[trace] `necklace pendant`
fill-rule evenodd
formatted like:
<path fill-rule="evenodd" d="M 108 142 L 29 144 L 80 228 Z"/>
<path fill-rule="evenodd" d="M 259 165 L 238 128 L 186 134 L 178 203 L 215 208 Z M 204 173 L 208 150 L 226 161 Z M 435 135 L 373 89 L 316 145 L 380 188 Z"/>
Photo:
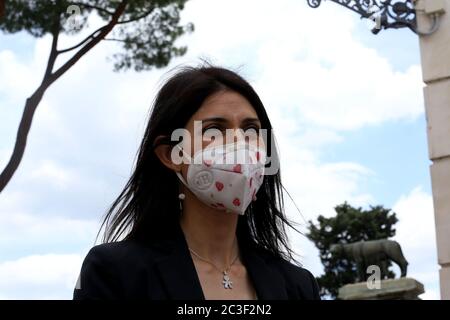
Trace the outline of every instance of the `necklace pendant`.
<path fill-rule="evenodd" d="M 223 279 L 222 284 L 223 282 L 224 289 L 232 289 L 232 284 L 233 284 L 227 272 L 225 271 L 223 271 Z"/>

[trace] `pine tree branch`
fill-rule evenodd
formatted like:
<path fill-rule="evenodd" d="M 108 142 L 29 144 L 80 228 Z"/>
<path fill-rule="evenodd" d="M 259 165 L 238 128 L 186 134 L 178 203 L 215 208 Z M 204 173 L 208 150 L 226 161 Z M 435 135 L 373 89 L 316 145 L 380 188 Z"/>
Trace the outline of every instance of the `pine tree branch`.
<path fill-rule="evenodd" d="M 138 16 L 127 20 L 120 21 L 116 24 L 124 24 L 136 21 L 146 17 L 152 13 L 154 11 L 155 7 L 156 6 L 152 5 L 149 10 L 148 10 L 141 15 Z"/>
<path fill-rule="evenodd" d="M 71 4 L 87 8 L 97 10 L 97 11 L 105 13 L 111 16 L 115 15 L 114 14 L 114 12 L 112 12 L 106 9 L 93 5 L 88 4 L 81 2 L 71 2 Z"/>
<path fill-rule="evenodd" d="M 55 28 L 55 29 L 52 33 L 52 43 L 47 65 L 46 70 L 44 74 L 43 83 L 49 78 L 53 70 L 56 60 L 57 57 L 59 53 L 57 49 L 58 42 L 60 30 L 59 28 Z"/>
<path fill-rule="evenodd" d="M 122 42 L 126 42 L 128 41 L 124 39 L 110 38 L 104 38 L 103 41 L 111 41 Z"/>
<path fill-rule="evenodd" d="M 102 28 L 98 35 L 94 36 L 77 52 L 63 65 L 57 70 L 49 77 L 50 84 L 54 82 L 66 72 L 79 60 L 88 52 L 94 47 L 109 34 L 117 23 L 121 15 L 123 14 L 128 3 L 128 0 L 123 0 L 118 6 L 112 17 L 110 22 Z"/>
<path fill-rule="evenodd" d="M 102 27 L 96 30 L 83 40 L 79 43 L 73 46 L 62 50 L 58 50 L 58 54 L 62 54 L 71 51 L 80 47 L 88 41 L 94 38 L 100 32 L 108 26 L 102 26 Z"/>

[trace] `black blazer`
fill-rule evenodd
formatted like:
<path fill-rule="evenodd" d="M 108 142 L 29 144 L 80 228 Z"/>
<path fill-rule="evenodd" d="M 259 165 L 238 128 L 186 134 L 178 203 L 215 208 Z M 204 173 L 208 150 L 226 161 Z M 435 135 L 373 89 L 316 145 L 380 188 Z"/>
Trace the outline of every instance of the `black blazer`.
<path fill-rule="evenodd" d="M 184 300 L 205 300 L 193 261 L 189 252 L 185 238 L 180 227 L 175 233 L 171 240 L 162 241 L 157 245 L 150 245 L 132 240 L 127 240 L 94 246 L 89 252 L 83 262 L 79 279 L 75 288 L 73 298 L 77 300 L 84 299 L 150 299 L 163 300 L 167 299 Z M 316 280 L 308 270 L 294 265 L 282 259 L 274 257 L 267 251 L 240 244 L 242 261 L 246 268 L 259 300 L 320 299 Z"/>

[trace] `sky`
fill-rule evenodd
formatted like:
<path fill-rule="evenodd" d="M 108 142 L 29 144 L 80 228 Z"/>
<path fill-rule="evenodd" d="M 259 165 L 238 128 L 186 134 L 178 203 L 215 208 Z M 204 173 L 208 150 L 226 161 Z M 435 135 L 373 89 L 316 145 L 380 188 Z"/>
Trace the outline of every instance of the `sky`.
<path fill-rule="evenodd" d="M 34 116 L 24 157 L 16 174 L 0 196 L 0 299 L 70 299 L 85 255 L 93 245 L 104 213 L 123 188 L 132 171 L 134 158 L 143 133 L 153 98 L 170 70 L 180 65 L 198 65 L 203 58 L 237 71 L 253 85 L 266 107 L 274 128 L 280 150 L 282 181 L 301 213 L 297 211 L 293 202 L 286 196 L 286 210 L 288 217 L 300 224 L 300 230 L 306 232 L 306 221 L 316 219 L 318 215 L 334 216 L 334 207 L 346 201 L 352 205 L 367 208 L 377 204 L 392 209 L 399 219 L 396 236 L 409 263 L 408 275 L 423 283 L 426 291 L 421 299 L 439 299 L 439 282 L 430 178 L 418 37 L 408 30 L 385 30 L 375 36 L 370 31 L 369 24 L 348 10 L 331 2 L 325 2 L 317 9 L 308 8 L 306 1 L 290 0 L 271 1 L 267 0 L 189 0 L 181 15 L 183 23 L 194 22 L 196 31 L 179 39 L 178 44 L 188 46 L 187 55 L 173 60 L 166 68 L 137 73 L 133 71 L 115 73 L 108 58 L 119 50 L 113 42 L 99 44 L 47 91 Z M 0 34 L 0 168 L 4 168 L 11 154 L 24 103 L 42 79 L 50 46 L 50 37 L 36 39 L 24 33 L 10 35 Z M 305 267 L 318 277 L 323 272 L 316 247 L 304 236 L 290 231 L 291 245 Z M 60 47 L 70 46 L 87 31 L 79 35 L 62 37 Z M 98 21 L 93 19 L 89 28 L 94 29 Z M 400 270 L 395 265 L 393 269 L 398 276 Z"/>

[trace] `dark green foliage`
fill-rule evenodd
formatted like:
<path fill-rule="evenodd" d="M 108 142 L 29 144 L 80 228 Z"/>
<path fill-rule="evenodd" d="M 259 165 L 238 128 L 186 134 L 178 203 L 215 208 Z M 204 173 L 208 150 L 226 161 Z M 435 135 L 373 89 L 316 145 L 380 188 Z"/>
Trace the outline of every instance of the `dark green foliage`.
<path fill-rule="evenodd" d="M 122 44 L 122 51 L 114 55 L 115 61 L 115 70 L 124 70 L 132 68 L 137 71 L 166 66 L 172 58 L 185 54 L 187 48 L 174 46 L 174 41 L 184 34 L 193 31 L 193 24 L 180 25 L 180 12 L 184 7 L 187 0 L 129 0 L 126 8 L 113 30 L 106 40 L 116 41 Z M 77 34 L 86 27 L 90 15 L 95 13 L 108 23 L 119 4 L 124 1 L 118 0 L 82 0 L 78 1 L 56 0 L 11 0 L 6 2 L 4 18 L 0 18 L 0 30 L 6 33 L 14 33 L 22 31 L 26 31 L 35 37 L 42 37 L 47 34 Z M 75 16 L 79 28 L 74 29 L 68 21 L 72 14 L 68 9 L 70 5 L 76 5 L 82 10 Z"/>
<path fill-rule="evenodd" d="M 172 57 L 185 55 L 187 47 L 173 47 L 174 41 L 186 32 L 192 32 L 194 28 L 192 23 L 185 26 L 178 26 L 180 18 L 179 13 L 183 6 L 182 1 L 173 4 L 163 7 L 154 8 L 154 13 L 146 18 L 129 25 L 119 25 L 113 34 L 114 39 L 121 39 L 125 52 L 114 55 L 117 61 L 115 65 L 116 70 L 133 68 L 137 71 L 146 70 L 149 66 L 164 67 Z"/>
<path fill-rule="evenodd" d="M 29 132 L 34 114 L 47 89 L 78 62 L 85 55 L 102 41 L 114 41 L 122 45 L 122 51 L 114 55 L 115 61 L 115 70 L 126 70 L 132 68 L 137 71 L 148 70 L 154 67 L 160 68 L 168 65 L 172 58 L 185 54 L 187 47 L 175 47 L 175 41 L 185 33 L 193 31 L 193 25 L 188 23 L 185 27 L 180 25 L 180 12 L 184 7 L 187 0 L 83 0 L 76 1 L 54 0 L 0 0 L 0 31 L 11 34 L 22 32 L 29 32 L 33 37 L 39 38 L 49 34 L 52 40 L 46 67 L 42 82 L 26 101 L 24 111 L 20 122 L 13 153 L 5 168 L 0 174 L 0 192 L 4 189 L 16 171 L 23 157 Z M 96 20 L 101 22 L 102 26 L 94 31 L 83 40 L 65 48 L 60 48 L 59 43 L 60 35 L 65 34 L 74 35 L 86 28 L 92 15 L 97 15 Z M 63 54 L 66 59 L 64 63 L 58 64 L 58 60 Z M 67 53 L 72 53 L 68 58 Z"/>
<path fill-rule="evenodd" d="M 357 273 L 355 263 L 346 259 L 342 256 L 336 255 L 332 255 L 329 251 L 330 245 L 336 243 L 350 243 L 365 240 L 385 239 L 395 236 L 395 230 L 394 225 L 398 220 L 393 212 L 380 206 L 370 207 L 369 211 L 361 208 L 355 208 L 346 203 L 335 207 L 336 217 L 327 218 L 319 216 L 315 225 L 312 221 L 309 221 L 307 237 L 314 242 L 315 246 L 319 249 L 321 261 L 324 267 L 324 274 L 317 279 L 322 291 L 320 295 L 325 296 L 337 297 L 338 289 L 343 285 L 357 281 Z M 389 270 L 389 277 L 393 279 L 394 273 Z"/>

